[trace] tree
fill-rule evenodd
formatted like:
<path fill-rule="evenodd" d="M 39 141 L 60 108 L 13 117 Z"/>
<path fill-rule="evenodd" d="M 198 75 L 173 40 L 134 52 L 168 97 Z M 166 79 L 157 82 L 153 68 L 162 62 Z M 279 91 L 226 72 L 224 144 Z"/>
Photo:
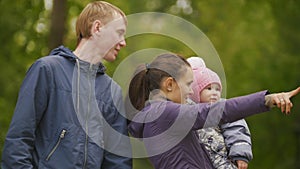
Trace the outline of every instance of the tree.
<path fill-rule="evenodd" d="M 62 44 L 63 44 L 63 40 L 65 33 L 65 26 L 67 14 L 67 1 L 65 0 L 53 0 L 53 6 L 51 14 L 51 20 L 50 35 L 55 35 L 53 36 L 49 36 L 49 49 L 52 49 Z"/>

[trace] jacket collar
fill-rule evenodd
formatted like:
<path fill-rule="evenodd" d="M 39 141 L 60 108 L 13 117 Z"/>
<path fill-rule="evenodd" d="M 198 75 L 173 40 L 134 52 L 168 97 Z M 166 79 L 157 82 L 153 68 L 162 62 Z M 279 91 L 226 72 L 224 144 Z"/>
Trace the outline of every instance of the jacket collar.
<path fill-rule="evenodd" d="M 76 55 L 74 55 L 73 51 L 72 51 L 66 47 L 62 46 L 58 46 L 60 47 L 53 49 L 50 53 L 50 55 L 56 55 L 61 56 L 75 63 L 77 58 L 78 59 L 80 60 Z M 99 67 L 96 69 L 96 73 L 104 74 L 106 70 L 106 68 L 103 64 L 103 63 L 100 62 L 98 65 L 94 65 Z M 81 62 L 85 64 L 83 65 L 87 64 L 90 65 L 90 63 L 86 62 L 81 60 Z"/>

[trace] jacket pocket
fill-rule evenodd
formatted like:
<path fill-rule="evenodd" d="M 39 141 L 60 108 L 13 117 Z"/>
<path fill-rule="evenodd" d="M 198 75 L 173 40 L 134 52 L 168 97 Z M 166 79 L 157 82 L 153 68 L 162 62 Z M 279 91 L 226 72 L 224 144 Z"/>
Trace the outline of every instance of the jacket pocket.
<path fill-rule="evenodd" d="M 61 142 L 64 138 L 67 131 L 66 129 L 63 129 L 60 133 L 59 137 L 56 143 L 49 153 L 46 158 L 46 161 L 48 161 L 59 146 Z"/>

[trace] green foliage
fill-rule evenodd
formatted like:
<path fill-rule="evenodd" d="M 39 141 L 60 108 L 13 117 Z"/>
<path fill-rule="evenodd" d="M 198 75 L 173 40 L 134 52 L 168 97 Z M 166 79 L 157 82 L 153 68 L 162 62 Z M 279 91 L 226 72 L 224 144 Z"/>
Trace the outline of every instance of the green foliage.
<path fill-rule="evenodd" d="M 44 34 L 38 31 L 38 27 L 46 20 L 40 20 L 39 16 L 43 16 L 47 15 L 43 8 L 43 1 L 36 0 L 30 1 L 24 1 L 18 0 L 13 3 L 8 0 L 1 0 L 0 3 L 3 8 L 0 12 L 0 38 L 3 43 L 0 50 L 0 56 L 1 60 L 0 65 L 0 85 L 1 89 L 0 94 L 0 113 L 1 111 L 0 120 L 0 151 L 2 148 L 7 130 L 12 116 L 19 88 L 25 73 L 29 65 L 31 65 L 32 61 L 40 57 L 46 46 L 46 40 Z"/>
<path fill-rule="evenodd" d="M 298 47 L 300 40 L 299 30 L 300 26 L 300 1 L 286 0 L 251 1 L 243 0 L 216 0 L 210 1 L 186 0 L 134 0 L 128 1 L 110 0 L 110 2 L 121 8 L 127 15 L 142 12 L 164 12 L 178 16 L 192 23 L 205 33 L 216 49 L 222 62 L 226 75 L 223 80 L 226 92 L 225 96 L 229 98 L 265 89 L 275 92 L 292 89 L 299 85 L 300 79 Z M 17 0 L 13 2 L 6 0 L 0 0 L 2 8 L 0 12 L 0 37 L 3 43 L 0 50 L 0 85 L 1 89 L 0 94 L 0 151 L 2 148 L 17 98 L 18 90 L 27 69 L 35 60 L 49 53 L 48 42 L 51 10 L 45 8 L 44 1 L 39 0 L 25 1 Z M 276 169 L 289 168 L 296 168 L 296 163 L 299 159 L 300 137 L 298 118 L 300 118 L 300 99 L 298 95 L 293 101 L 295 105 L 291 115 L 287 116 L 282 115 L 279 110 L 272 110 L 271 112 L 247 118 L 252 135 L 254 160 L 250 162 L 250 168 L 272 168 Z M 118 59 L 113 63 L 104 63 L 108 68 L 107 74 L 113 76 L 118 65 L 134 52 L 147 48 L 158 48 L 189 56 L 195 54 L 189 46 L 178 40 L 166 36 L 151 34 L 145 34 L 127 38 L 127 47 L 121 51 Z M 63 43 L 71 49 L 75 49 L 76 39 L 74 25 L 77 16 L 89 0 L 68 0 L 68 7 L 67 30 Z M 147 159 L 135 159 L 134 168 L 152 168 Z M 205 58 L 208 64 L 211 58 Z M 124 79 L 115 79 L 119 81 Z"/>

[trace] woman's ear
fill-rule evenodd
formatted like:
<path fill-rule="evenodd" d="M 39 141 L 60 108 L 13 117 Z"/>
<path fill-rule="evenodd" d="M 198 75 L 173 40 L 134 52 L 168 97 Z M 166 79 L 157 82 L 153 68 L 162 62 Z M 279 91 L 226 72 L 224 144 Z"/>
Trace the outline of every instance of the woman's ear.
<path fill-rule="evenodd" d="M 174 83 L 174 78 L 170 77 L 168 77 L 164 80 L 163 85 L 163 90 L 167 92 L 172 92 L 173 91 Z"/>

